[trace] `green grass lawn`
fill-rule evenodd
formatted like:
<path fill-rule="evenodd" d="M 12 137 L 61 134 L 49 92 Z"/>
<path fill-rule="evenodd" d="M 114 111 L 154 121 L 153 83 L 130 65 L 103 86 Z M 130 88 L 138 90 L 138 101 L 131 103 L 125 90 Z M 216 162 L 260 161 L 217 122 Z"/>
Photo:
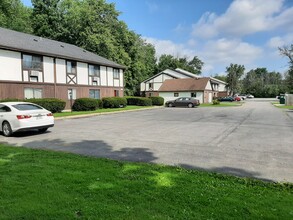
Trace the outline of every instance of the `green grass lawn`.
<path fill-rule="evenodd" d="M 221 103 L 217 105 L 213 105 L 212 103 L 204 103 L 199 106 L 200 107 L 229 107 L 238 106 L 242 106 L 243 102 L 219 102 Z"/>
<path fill-rule="evenodd" d="M 120 108 L 102 109 L 98 109 L 94 111 L 82 111 L 74 112 L 76 111 L 70 112 L 54 113 L 54 117 L 59 118 L 57 117 L 62 117 L 73 116 L 80 115 L 93 114 L 98 113 L 115 112 L 131 110 L 142 109 L 149 108 L 153 108 L 153 106 L 127 106 L 124 108 Z"/>
<path fill-rule="evenodd" d="M 139 163 L 122 162 L 104 159 L 99 159 L 57 152 L 11 147 L 0 145 L 0 219 L 127 219 L 293 219 L 293 186 L 289 184 L 276 184 L 212 173 L 208 172 L 187 170 L 182 168 Z"/>

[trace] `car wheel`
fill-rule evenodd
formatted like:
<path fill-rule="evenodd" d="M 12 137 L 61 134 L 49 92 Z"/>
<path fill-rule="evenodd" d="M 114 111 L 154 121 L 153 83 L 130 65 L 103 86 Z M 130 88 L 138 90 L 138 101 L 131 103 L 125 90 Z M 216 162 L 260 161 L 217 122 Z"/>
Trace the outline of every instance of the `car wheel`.
<path fill-rule="evenodd" d="M 2 129 L 4 136 L 8 137 L 12 135 L 12 133 L 13 133 L 10 125 L 6 120 L 4 123 L 3 121 L 2 128 Z"/>
<path fill-rule="evenodd" d="M 191 103 L 189 103 L 188 106 L 190 108 L 194 107 L 195 106 Z"/>
<path fill-rule="evenodd" d="M 172 103 L 170 103 L 169 102 L 168 107 L 173 107 Z"/>
<path fill-rule="evenodd" d="M 39 129 L 39 132 L 43 133 L 47 131 L 48 128 L 43 128 Z"/>

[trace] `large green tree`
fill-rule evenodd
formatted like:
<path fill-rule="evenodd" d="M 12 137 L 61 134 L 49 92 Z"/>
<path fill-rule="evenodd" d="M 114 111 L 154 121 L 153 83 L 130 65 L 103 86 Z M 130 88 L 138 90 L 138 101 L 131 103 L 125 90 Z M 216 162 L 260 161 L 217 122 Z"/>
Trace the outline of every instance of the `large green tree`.
<path fill-rule="evenodd" d="M 240 87 L 240 79 L 241 77 L 244 73 L 245 69 L 244 65 L 232 64 L 231 63 L 229 67 L 226 67 L 227 77 L 228 88 L 229 88 L 231 95 L 233 95 L 237 92 L 239 92 L 241 88 Z"/>
<path fill-rule="evenodd" d="M 139 85 L 142 80 L 152 75 L 156 68 L 155 50 L 153 46 L 147 43 L 137 34 L 129 30 L 126 24 L 118 19 L 119 13 L 115 8 L 113 3 L 108 3 L 104 0 L 33 0 L 33 24 L 34 30 L 37 35 L 47 37 L 76 45 L 102 56 L 126 66 L 125 77 L 125 94 L 130 95 L 137 94 Z"/>
<path fill-rule="evenodd" d="M 166 69 L 173 69 L 180 68 L 195 74 L 200 74 L 201 72 L 201 70 L 204 64 L 197 56 L 194 57 L 190 60 L 184 57 L 185 58 L 178 58 L 174 57 L 171 55 L 164 54 L 160 56 L 158 63 L 158 71 L 160 72 Z"/>
<path fill-rule="evenodd" d="M 254 95 L 256 97 L 274 97 L 278 95 L 282 92 L 284 91 L 282 76 L 280 73 L 276 72 L 268 72 L 266 68 L 257 68 L 251 70 L 247 73 L 242 81 L 242 93 L 250 93 Z"/>
<path fill-rule="evenodd" d="M 284 46 L 279 48 L 280 54 L 283 56 L 287 57 L 289 60 L 289 69 L 285 76 L 285 81 L 287 89 L 287 92 L 292 93 L 293 93 L 293 44 L 289 45 L 291 46 Z"/>
<path fill-rule="evenodd" d="M 27 33 L 31 33 L 32 31 L 30 17 L 31 13 L 31 9 L 23 5 L 21 1 L 19 0 L 0 0 L 0 27 L 6 28 L 18 31 Z"/>

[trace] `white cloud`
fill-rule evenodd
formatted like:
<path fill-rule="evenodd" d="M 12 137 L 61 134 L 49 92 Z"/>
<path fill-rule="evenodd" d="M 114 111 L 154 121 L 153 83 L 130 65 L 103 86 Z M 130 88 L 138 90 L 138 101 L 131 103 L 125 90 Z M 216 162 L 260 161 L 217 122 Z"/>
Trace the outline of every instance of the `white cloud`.
<path fill-rule="evenodd" d="M 292 44 L 293 40 L 293 34 L 291 33 L 292 34 L 288 34 L 284 36 L 280 36 L 272 37 L 272 38 L 268 40 L 267 45 L 269 47 L 273 49 L 277 49 L 279 47 L 283 47 L 281 46 Z"/>
<path fill-rule="evenodd" d="M 264 31 L 273 30 L 279 28 L 287 27 L 292 28 L 293 22 L 293 7 L 284 10 L 284 0 L 234 0 L 224 14 L 218 16 L 214 13 L 209 12 L 205 13 L 197 23 L 193 25 L 193 36 L 198 36 L 204 38 L 210 38 L 223 35 L 233 37 L 239 37 L 255 33 Z"/>
<path fill-rule="evenodd" d="M 149 43 L 155 46 L 156 52 L 157 57 L 159 57 L 163 54 L 169 54 L 175 57 L 186 57 L 189 59 L 190 59 L 195 56 L 195 51 L 191 49 L 190 49 L 183 44 L 177 44 L 169 40 L 162 40 L 151 38 L 145 37 L 144 39 Z"/>
<path fill-rule="evenodd" d="M 232 40 L 223 38 L 221 39 L 208 41 L 205 45 L 201 53 L 200 53 L 205 59 L 208 63 L 217 64 L 228 64 L 232 63 L 243 64 L 249 64 L 253 62 L 257 59 L 262 55 L 262 49 L 251 44 L 237 40 Z"/>
<path fill-rule="evenodd" d="M 263 53 L 261 48 L 248 43 L 244 42 L 240 40 L 233 40 L 224 38 L 216 40 L 211 40 L 207 42 L 200 48 L 191 47 L 188 43 L 184 44 L 177 44 L 169 40 L 160 40 L 152 38 L 145 38 L 147 42 L 153 44 L 155 47 L 158 58 L 163 54 L 168 54 L 172 55 L 176 57 L 186 57 L 190 59 L 195 56 L 197 56 L 205 63 L 203 69 L 203 75 L 208 75 L 217 73 L 225 71 L 225 67 L 230 65 L 230 63 L 241 64 L 245 65 L 247 69 L 255 67 L 255 61 L 262 57 Z"/>

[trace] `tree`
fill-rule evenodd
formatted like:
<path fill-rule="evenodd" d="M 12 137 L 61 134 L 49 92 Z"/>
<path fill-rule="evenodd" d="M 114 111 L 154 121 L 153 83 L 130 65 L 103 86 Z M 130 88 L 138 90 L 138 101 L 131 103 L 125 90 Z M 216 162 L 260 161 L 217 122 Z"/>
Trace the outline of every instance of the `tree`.
<path fill-rule="evenodd" d="M 246 75 L 242 81 L 242 93 L 250 93 L 254 95 L 256 97 L 274 97 L 278 95 L 282 92 L 284 88 L 283 87 L 282 75 L 280 73 L 276 72 L 268 72 L 266 68 L 257 68 L 249 71 Z"/>
<path fill-rule="evenodd" d="M 31 33 L 32 31 L 30 19 L 31 9 L 23 5 L 20 0 L 1 0 L 0 3 L 0 26 L 6 28 L 18 31 L 27 33 Z"/>
<path fill-rule="evenodd" d="M 204 64 L 197 56 L 193 57 L 193 59 L 189 61 L 188 60 L 186 57 L 182 58 L 176 58 L 171 55 L 164 54 L 160 56 L 158 64 L 158 71 L 160 72 L 166 69 L 173 69 L 180 68 L 195 74 L 200 74 L 201 72 L 202 67 Z"/>
<path fill-rule="evenodd" d="M 217 74 L 214 76 L 213 77 L 222 81 L 227 82 L 227 76 L 223 75 L 219 75 Z"/>
<path fill-rule="evenodd" d="M 104 0 L 33 0 L 33 24 L 34 30 L 37 35 L 73 44 L 83 48 L 104 57 L 114 61 L 127 67 L 125 74 L 125 95 L 131 95 L 138 94 L 139 85 L 141 81 L 155 73 L 156 65 L 155 51 L 153 46 L 147 43 L 137 34 L 129 30 L 127 26 L 123 21 L 119 21 L 118 17 L 120 13 L 115 8 L 115 4 L 111 3 L 109 4 Z"/>
<path fill-rule="evenodd" d="M 282 56 L 286 56 L 289 60 L 289 69 L 286 75 L 285 81 L 287 88 L 287 92 L 292 93 L 293 93 L 293 44 L 289 45 L 291 46 L 284 46 L 279 48 L 280 53 Z"/>
<path fill-rule="evenodd" d="M 240 90 L 240 84 L 239 82 L 241 77 L 244 73 L 245 69 L 244 65 L 232 64 L 231 63 L 229 67 L 226 67 L 227 77 L 227 81 L 228 85 L 231 95 L 233 95 Z"/>

